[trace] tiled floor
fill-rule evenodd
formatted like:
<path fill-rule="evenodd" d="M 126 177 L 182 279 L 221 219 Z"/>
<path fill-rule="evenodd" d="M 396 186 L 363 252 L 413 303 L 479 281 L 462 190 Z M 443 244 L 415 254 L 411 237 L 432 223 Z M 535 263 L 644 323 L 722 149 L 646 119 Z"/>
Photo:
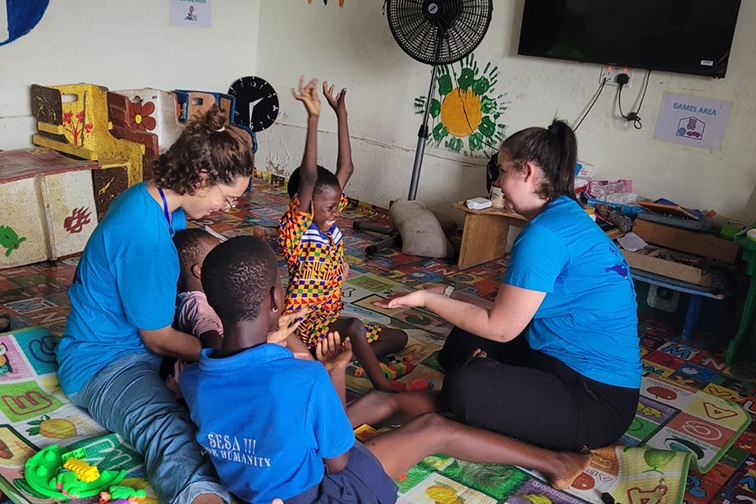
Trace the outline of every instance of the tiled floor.
<path fill-rule="evenodd" d="M 385 322 L 410 332 L 415 362 L 426 358 L 441 345 L 449 328 L 448 324 L 429 313 L 416 310 L 402 314 L 383 313 L 370 303 L 371 296 L 415 287 L 427 282 L 452 282 L 467 292 L 491 299 L 495 297 L 507 259 L 491 262 L 460 272 L 453 261 L 429 259 L 403 255 L 394 250 L 385 251 L 373 258 L 365 258 L 364 247 L 384 237 L 352 231 L 354 219 L 368 219 L 379 224 L 389 224 L 386 214 L 372 207 L 352 202 L 339 223 L 345 237 L 345 249 L 353 273 L 345 290 L 349 313 Z M 678 342 L 676 336 L 680 329 L 653 318 L 643 318 L 639 328 L 647 373 L 657 373 L 720 396 L 728 397 L 744 406 L 752 415 L 756 417 L 756 370 L 743 366 L 726 366 L 719 352 L 711 349 L 710 341 L 717 341 L 716 334 L 703 335 L 686 342 Z M 59 335 L 63 332 L 69 305 L 66 292 L 75 270 L 77 257 L 0 271 L 0 310 L 10 313 L 12 329 L 33 326 L 44 326 Z M 725 457 L 707 475 L 690 474 L 686 496 L 687 502 L 756 502 L 756 429 L 753 425 L 738 440 Z M 253 192 L 234 211 L 196 224 L 207 225 L 227 236 L 251 233 L 267 239 L 276 250 L 277 223 L 288 201 L 279 186 L 283 181 L 273 176 L 272 180 L 256 180 Z M 350 386 L 359 392 L 365 389 L 364 379 L 351 379 Z M 431 383 L 439 381 L 439 374 L 425 376 Z"/>

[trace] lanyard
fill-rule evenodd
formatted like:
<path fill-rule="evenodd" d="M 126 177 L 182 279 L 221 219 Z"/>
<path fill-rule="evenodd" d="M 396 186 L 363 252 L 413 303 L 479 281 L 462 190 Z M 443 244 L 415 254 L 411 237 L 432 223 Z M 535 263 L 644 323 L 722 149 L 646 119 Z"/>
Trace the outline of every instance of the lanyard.
<path fill-rule="evenodd" d="M 161 187 L 156 187 L 161 197 L 163 206 L 164 213 L 165 217 L 168 222 L 171 234 L 173 234 L 172 223 L 172 214 L 169 212 L 166 197 Z"/>

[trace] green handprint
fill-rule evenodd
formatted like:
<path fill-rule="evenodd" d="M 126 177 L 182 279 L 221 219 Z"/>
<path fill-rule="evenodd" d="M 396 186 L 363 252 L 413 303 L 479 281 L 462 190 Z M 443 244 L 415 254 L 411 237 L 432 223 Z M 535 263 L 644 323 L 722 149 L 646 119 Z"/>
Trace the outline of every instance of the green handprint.
<path fill-rule="evenodd" d="M 438 69 L 439 76 L 437 80 L 438 84 L 438 89 L 439 95 L 444 96 L 448 94 L 453 88 L 451 77 L 449 74 L 449 67 L 445 65 Z"/>
<path fill-rule="evenodd" d="M 443 123 L 439 122 L 432 130 L 432 135 L 435 142 L 440 143 L 441 140 L 447 136 L 449 132 Z"/>
<path fill-rule="evenodd" d="M 8 226 L 0 226 L 0 245 L 6 248 L 5 256 L 8 257 L 14 250 L 18 249 L 21 243 L 27 239 L 24 237 L 19 238 L 19 237 L 15 230 Z"/>
<path fill-rule="evenodd" d="M 472 54 L 463 59 L 460 66 L 460 75 L 457 81 L 458 86 L 461 90 L 465 91 L 471 87 L 475 81 L 475 77 L 477 73 L 477 63 Z"/>

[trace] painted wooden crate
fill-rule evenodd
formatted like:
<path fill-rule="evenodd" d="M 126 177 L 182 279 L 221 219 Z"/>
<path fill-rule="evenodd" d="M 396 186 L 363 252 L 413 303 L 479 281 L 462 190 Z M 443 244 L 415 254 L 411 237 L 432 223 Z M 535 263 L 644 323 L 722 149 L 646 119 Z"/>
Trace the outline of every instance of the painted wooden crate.
<path fill-rule="evenodd" d="M 95 207 L 92 182 L 92 170 L 100 168 L 96 162 L 69 159 L 50 149 L 39 147 L 36 148 L 0 152 L 0 268 L 13 267 L 61 257 L 81 252 L 98 222 Z"/>
<path fill-rule="evenodd" d="M 128 186 L 143 180 L 143 156 L 145 152 L 145 145 L 117 138 L 110 133 L 112 126 L 108 115 L 107 88 L 90 84 L 81 84 L 50 86 L 31 85 L 32 112 L 36 119 L 38 132 L 32 138 L 34 144 L 51 148 L 76 157 L 100 162 L 100 168 L 105 169 L 114 166 L 125 166 L 128 174 Z"/>
<path fill-rule="evenodd" d="M 157 135 L 160 153 L 164 151 L 174 143 L 186 125 L 178 121 L 178 105 L 175 93 L 152 88 L 140 88 L 114 91 L 113 93 L 125 96 L 129 101 L 124 119 L 132 129 L 140 130 Z M 111 107 L 111 121 L 113 112 Z"/>
<path fill-rule="evenodd" d="M 235 124 L 233 121 L 236 104 L 236 97 L 232 95 L 223 93 L 208 91 L 186 90 L 175 90 L 179 113 L 178 117 L 180 121 L 187 122 L 196 115 L 202 114 L 215 105 L 219 107 L 226 117 L 226 123 L 240 135 L 244 142 L 248 144 L 253 153 L 257 153 L 257 140 L 254 132 L 250 127 L 239 124 Z"/>

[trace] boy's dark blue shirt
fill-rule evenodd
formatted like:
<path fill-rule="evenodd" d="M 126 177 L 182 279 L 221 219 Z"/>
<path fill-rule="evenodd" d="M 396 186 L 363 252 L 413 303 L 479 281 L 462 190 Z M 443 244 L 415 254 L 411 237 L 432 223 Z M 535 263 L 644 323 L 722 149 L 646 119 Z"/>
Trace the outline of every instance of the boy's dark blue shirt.
<path fill-rule="evenodd" d="M 203 350 L 198 363 L 187 368 L 181 375 L 181 388 L 189 407 L 193 421 L 198 425 L 197 440 L 207 452 L 216 468 L 222 484 L 230 491 L 247 502 L 269 502 L 276 497 L 286 500 L 319 483 L 324 477 L 323 459 L 336 457 L 348 451 L 355 443 L 353 431 L 340 400 L 324 367 L 318 362 L 295 359 L 291 351 L 278 345 L 264 344 L 225 358 L 212 358 L 213 350 Z"/>

